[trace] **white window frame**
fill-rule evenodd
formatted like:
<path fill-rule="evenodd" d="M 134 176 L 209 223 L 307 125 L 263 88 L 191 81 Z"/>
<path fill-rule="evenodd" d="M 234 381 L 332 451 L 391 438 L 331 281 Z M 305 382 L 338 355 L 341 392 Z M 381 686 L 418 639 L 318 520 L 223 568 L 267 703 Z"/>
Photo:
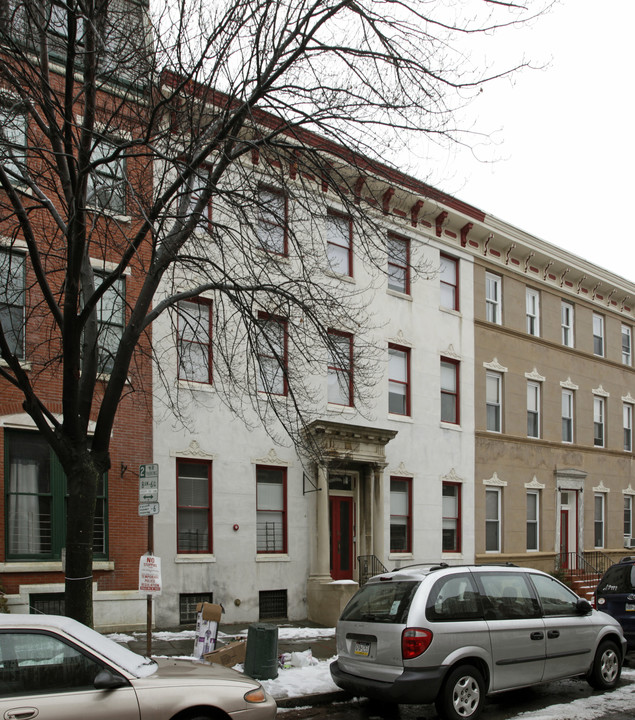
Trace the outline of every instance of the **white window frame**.
<path fill-rule="evenodd" d="M 497 372 L 489 371 L 486 374 L 486 428 L 488 432 L 502 433 L 502 414 L 503 408 L 502 385 L 502 374 Z M 489 380 L 496 382 L 496 400 L 489 395 Z M 491 428 L 489 424 L 489 408 L 493 408 L 495 413 L 495 427 Z"/>
<path fill-rule="evenodd" d="M 526 548 L 527 552 L 538 552 L 540 547 L 540 491 L 536 490 L 527 490 L 527 521 Z M 535 537 L 535 542 L 534 546 L 530 546 L 530 528 L 534 529 Z"/>
<path fill-rule="evenodd" d="M 594 396 L 593 406 L 594 408 L 594 413 L 593 417 L 594 421 L 594 432 L 593 434 L 595 447 L 605 447 L 606 445 L 605 429 L 606 407 L 605 399 L 602 397 Z M 601 429 L 601 434 L 597 432 Z"/>
<path fill-rule="evenodd" d="M 501 553 L 501 498 L 502 494 L 500 488 L 490 487 L 486 487 L 485 510 L 485 522 L 486 526 L 485 537 L 485 547 L 486 553 Z M 488 527 L 495 527 L 496 533 L 496 547 L 488 547 Z M 495 516 L 488 516 L 489 508 L 488 497 L 496 497 L 496 512 Z"/>
<path fill-rule="evenodd" d="M 633 536 L 632 531 L 632 520 L 633 500 L 633 496 L 625 493 L 624 498 L 624 538 L 629 540 L 629 547 L 630 545 L 630 540 Z"/>
<path fill-rule="evenodd" d="M 562 344 L 566 347 L 574 348 L 574 306 L 570 303 L 563 301 L 561 305 L 561 317 L 562 339 Z"/>
<path fill-rule="evenodd" d="M 632 366 L 632 331 L 630 326 L 623 324 L 621 328 L 622 346 L 622 363 L 628 366 Z"/>
<path fill-rule="evenodd" d="M 593 316 L 593 354 L 599 357 L 604 357 L 605 353 L 605 339 L 604 316 L 594 313 Z"/>
<path fill-rule="evenodd" d="M 486 308 L 486 319 L 490 322 L 497 324 L 502 324 L 502 278 L 486 271 L 485 282 Z"/>
<path fill-rule="evenodd" d="M 0 321 L 4 316 L 9 322 L 9 327 L 5 324 L 5 332 L 10 331 L 5 338 L 8 342 L 10 348 L 19 360 L 24 360 L 25 356 L 26 324 L 26 257 L 25 253 L 15 251 L 10 248 L 0 245 Z M 16 318 L 20 314 L 19 327 L 14 327 L 12 318 Z M 15 348 L 10 341 L 11 333 L 15 336 Z M 19 288 L 13 287 L 13 281 L 19 280 Z M 12 281 L 11 288 L 9 284 L 10 275 Z"/>
<path fill-rule="evenodd" d="M 540 438 L 541 429 L 540 406 L 540 383 L 530 380 L 527 384 L 527 437 L 534 438 Z M 530 425 L 535 425 L 535 433 L 530 433 Z"/>
<path fill-rule="evenodd" d="M 125 152 L 120 152 L 115 158 L 101 163 L 94 167 L 88 178 L 86 203 L 92 209 L 125 217 L 127 204 L 127 161 Z M 115 153 L 119 144 L 116 137 L 102 137 L 95 144 L 92 151 L 91 162 L 95 162 Z M 105 191 L 107 196 L 101 195 Z M 113 202 L 114 198 L 119 202 Z"/>
<path fill-rule="evenodd" d="M 539 291 L 531 288 L 526 288 L 526 307 L 527 333 L 533 336 L 540 337 L 540 296 Z"/>
<path fill-rule="evenodd" d="M 632 452 L 633 448 L 633 435 L 632 431 L 633 427 L 633 404 L 624 402 L 623 405 L 623 419 L 624 441 L 624 450 L 627 452 Z"/>
<path fill-rule="evenodd" d="M 594 547 L 597 549 L 603 549 L 605 546 L 605 508 L 606 504 L 605 499 L 605 493 L 594 493 Z"/>
<path fill-rule="evenodd" d="M 572 390 L 567 389 L 563 389 L 562 392 L 561 413 L 562 417 L 562 443 L 573 443 L 574 439 L 574 395 Z M 565 433 L 565 429 L 568 424 L 568 433 Z"/>

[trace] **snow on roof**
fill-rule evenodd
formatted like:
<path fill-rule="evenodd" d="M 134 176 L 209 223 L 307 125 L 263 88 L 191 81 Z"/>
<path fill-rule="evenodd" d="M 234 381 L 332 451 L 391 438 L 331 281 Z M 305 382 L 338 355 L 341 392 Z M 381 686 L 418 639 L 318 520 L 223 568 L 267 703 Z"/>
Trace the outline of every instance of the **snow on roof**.
<path fill-rule="evenodd" d="M 0 628 L 33 629 L 41 629 L 58 630 L 92 649 L 125 671 L 137 677 L 147 677 L 155 673 L 157 669 L 156 662 L 146 657 L 139 655 L 88 627 L 70 618 L 55 615 L 5 614 L 0 614 Z"/>

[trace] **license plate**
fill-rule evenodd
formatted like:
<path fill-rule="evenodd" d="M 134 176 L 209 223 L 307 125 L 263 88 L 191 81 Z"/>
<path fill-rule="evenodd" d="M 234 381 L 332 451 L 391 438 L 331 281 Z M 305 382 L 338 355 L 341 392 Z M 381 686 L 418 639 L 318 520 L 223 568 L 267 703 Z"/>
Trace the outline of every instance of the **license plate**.
<path fill-rule="evenodd" d="M 365 656 L 365 657 L 369 656 L 370 650 L 370 642 L 355 641 L 354 654 L 360 656 Z"/>
<path fill-rule="evenodd" d="M 627 603 L 625 606 L 625 610 L 628 612 L 629 611 L 631 611 L 635 612 L 635 604 L 631 604 Z"/>

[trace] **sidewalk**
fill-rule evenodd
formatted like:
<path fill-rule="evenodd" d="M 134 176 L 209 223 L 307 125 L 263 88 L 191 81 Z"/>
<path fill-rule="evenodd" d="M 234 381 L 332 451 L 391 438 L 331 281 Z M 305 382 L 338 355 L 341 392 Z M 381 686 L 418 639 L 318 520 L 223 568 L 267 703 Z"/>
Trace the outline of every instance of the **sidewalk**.
<path fill-rule="evenodd" d="M 305 621 L 297 622 L 270 623 L 278 627 L 278 656 L 287 653 L 306 653 L 309 649 L 313 658 L 318 661 L 316 665 L 305 667 L 279 668 L 277 679 L 261 681 L 266 690 L 275 698 L 279 707 L 291 707 L 322 704 L 349 698 L 348 694 L 340 690 L 332 683 L 328 669 L 329 661 L 337 654 L 334 630 Z M 175 629 L 153 630 L 152 655 L 185 658 L 192 656 L 195 636 L 194 630 L 184 630 L 180 627 Z M 247 639 L 248 624 L 225 625 L 221 623 L 218 638 L 218 646 L 242 638 Z M 147 649 L 145 633 L 135 633 L 117 638 L 135 652 L 145 656 Z"/>

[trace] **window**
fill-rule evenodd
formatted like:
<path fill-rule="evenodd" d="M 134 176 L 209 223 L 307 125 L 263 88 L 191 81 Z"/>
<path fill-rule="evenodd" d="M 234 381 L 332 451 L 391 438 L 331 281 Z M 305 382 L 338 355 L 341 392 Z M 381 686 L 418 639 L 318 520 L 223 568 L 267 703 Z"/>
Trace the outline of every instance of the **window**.
<path fill-rule="evenodd" d="M 594 544 L 595 548 L 604 548 L 605 528 L 605 497 L 603 493 L 596 493 L 594 496 Z"/>
<path fill-rule="evenodd" d="M 8 175 L 16 176 L 18 180 L 22 176 L 26 161 L 26 117 L 20 105 L 0 105 L 0 158 Z"/>
<path fill-rule="evenodd" d="M 501 491 L 495 487 L 491 489 L 486 489 L 486 552 L 500 552 L 501 547 L 500 544 L 501 529 L 500 524 L 500 511 Z"/>
<path fill-rule="evenodd" d="M 401 415 L 410 415 L 410 349 L 393 345 L 389 345 L 389 364 L 388 368 L 389 378 L 389 413 Z"/>
<path fill-rule="evenodd" d="M 561 307 L 561 318 L 562 340 L 562 344 L 567 347 L 574 347 L 574 308 L 570 303 L 562 302 Z"/>
<path fill-rule="evenodd" d="M 442 486 L 442 552 L 451 552 L 460 553 L 462 548 L 461 527 L 461 485 L 458 483 L 444 482 Z"/>
<path fill-rule="evenodd" d="M 9 349 L 16 357 L 21 359 L 25 357 L 25 350 L 24 346 L 25 334 L 25 255 L 0 249 L 0 324 Z"/>
<path fill-rule="evenodd" d="M 441 421 L 455 424 L 459 424 L 460 420 L 459 389 L 459 362 L 442 357 L 441 362 Z"/>
<path fill-rule="evenodd" d="M 210 462 L 181 459 L 177 461 L 177 553 L 212 553 L 212 470 Z"/>
<path fill-rule="evenodd" d="M 540 336 L 540 300 L 539 291 L 528 288 L 526 290 L 526 307 L 527 333 L 534 336 Z"/>
<path fill-rule="evenodd" d="M 286 320 L 270 316 L 261 316 L 259 320 L 259 334 L 257 340 L 257 346 L 259 369 L 258 390 L 278 395 L 286 395 L 288 390 L 287 377 L 287 324 Z"/>
<path fill-rule="evenodd" d="M 280 619 L 286 619 L 288 615 L 287 589 L 259 591 L 259 620 Z"/>
<path fill-rule="evenodd" d="M 536 382 L 528 382 L 527 387 L 527 437 L 540 438 L 540 384 Z"/>
<path fill-rule="evenodd" d="M 91 161 L 93 165 L 87 184 L 87 202 L 89 206 L 101 208 L 121 215 L 125 214 L 126 206 L 125 198 L 126 192 L 126 160 L 120 147 L 111 140 L 99 139 L 93 149 Z"/>
<path fill-rule="evenodd" d="M 526 545 L 527 551 L 539 551 L 539 491 L 528 491 L 527 496 Z"/>
<path fill-rule="evenodd" d="M 193 382 L 206 383 L 212 383 L 212 305 L 210 300 L 198 299 L 183 301 L 178 304 L 177 346 L 178 350 L 178 378 Z"/>
<path fill-rule="evenodd" d="M 624 534 L 625 540 L 632 538 L 632 511 L 633 499 L 632 495 L 624 495 Z"/>
<path fill-rule="evenodd" d="M 125 278 L 120 277 L 105 291 L 97 306 L 97 318 L 99 327 L 98 348 L 98 373 L 107 374 L 111 372 L 123 333 L 125 322 Z M 95 288 L 97 289 L 105 277 L 105 275 L 95 270 Z"/>
<path fill-rule="evenodd" d="M 270 252 L 282 255 L 287 255 L 288 231 L 288 203 L 287 198 L 282 192 L 269 188 L 260 187 L 258 194 L 258 206 L 259 212 L 257 226 L 257 235 L 262 248 Z"/>
<path fill-rule="evenodd" d="M 622 363 L 631 367 L 632 363 L 632 346 L 631 337 L 632 339 L 631 327 L 622 324 L 621 332 L 622 340 Z"/>
<path fill-rule="evenodd" d="M 328 397 L 328 402 L 341 405 L 352 406 L 353 402 L 353 339 L 351 335 L 330 330 L 329 335 Z"/>
<path fill-rule="evenodd" d="M 502 281 L 501 277 L 490 273 L 486 273 L 486 319 L 490 322 L 498 324 L 502 324 Z"/>
<path fill-rule="evenodd" d="M 257 533 L 256 537 L 257 553 L 286 553 L 287 549 L 286 494 L 286 468 L 263 466 L 257 466 L 256 471 L 257 497 Z"/>
<path fill-rule="evenodd" d="M 459 289 L 458 285 L 459 279 L 458 271 L 459 269 L 459 260 L 446 255 L 441 255 L 440 260 L 440 305 L 444 308 L 457 311 L 459 310 Z"/>
<path fill-rule="evenodd" d="M 492 372 L 488 372 L 486 376 L 486 426 L 488 431 L 501 433 L 502 429 L 502 376 L 498 373 Z"/>
<path fill-rule="evenodd" d="M 411 479 L 405 479 L 391 478 L 390 483 L 390 553 L 412 553 L 411 528 Z"/>
<path fill-rule="evenodd" d="M 27 560 L 60 559 L 65 536 L 65 514 L 66 478 L 60 463 L 43 438 L 37 433 L 5 430 L 5 460 L 9 480 L 5 483 L 6 533 L 6 554 L 8 560 L 23 559 Z M 98 484 L 93 543 L 94 556 L 103 558 L 107 556 L 107 484 L 105 476 Z"/>
<path fill-rule="evenodd" d="M 194 214 L 195 207 L 206 189 L 207 184 L 209 180 L 209 171 L 204 169 L 200 169 L 190 177 L 187 189 L 190 193 L 189 213 Z M 212 214 L 211 199 L 209 199 L 199 211 L 198 216 L 197 229 L 201 231 L 207 231 L 210 229 Z"/>
<path fill-rule="evenodd" d="M 631 403 L 623 403 L 623 418 L 624 440 L 624 450 L 631 453 L 633 449 L 632 436 L 633 406 Z"/>
<path fill-rule="evenodd" d="M 596 356 L 604 356 L 604 317 L 593 313 L 593 351 Z"/>
<path fill-rule="evenodd" d="M 197 605 L 204 603 L 213 603 L 213 593 L 183 593 L 179 594 L 179 625 L 197 624 Z"/>
<path fill-rule="evenodd" d="M 567 443 L 573 443 L 573 391 L 564 389 L 566 390 L 562 390 L 562 442 Z"/>
<path fill-rule="evenodd" d="M 329 211 L 326 217 L 327 252 L 330 269 L 337 274 L 348 276 L 352 276 L 353 272 L 352 259 L 352 249 L 353 227 L 352 219 L 348 216 Z"/>
<path fill-rule="evenodd" d="M 604 398 L 598 397 L 594 397 L 594 446 L 599 447 L 605 447 L 605 433 L 604 429 L 605 421 L 605 403 Z"/>
<path fill-rule="evenodd" d="M 553 577 L 546 575 L 531 574 L 532 581 L 535 586 L 539 596 L 543 614 L 546 616 L 579 616 L 577 605 L 579 598 L 574 593 Z"/>
<path fill-rule="evenodd" d="M 390 290 L 405 294 L 410 294 L 410 240 L 389 233 L 387 241 L 388 259 L 388 286 Z"/>

